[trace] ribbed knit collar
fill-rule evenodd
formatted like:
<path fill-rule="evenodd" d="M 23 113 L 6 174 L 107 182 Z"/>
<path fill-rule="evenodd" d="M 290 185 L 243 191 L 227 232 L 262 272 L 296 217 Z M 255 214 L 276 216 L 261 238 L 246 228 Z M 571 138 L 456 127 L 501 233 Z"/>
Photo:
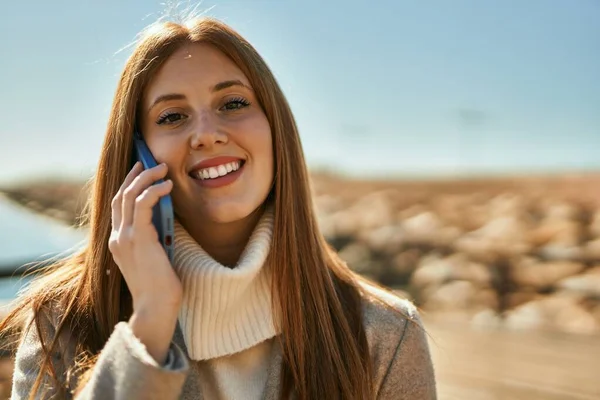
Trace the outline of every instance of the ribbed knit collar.
<path fill-rule="evenodd" d="M 174 267 L 183 284 L 183 304 L 179 314 L 179 322 L 187 348 L 189 357 L 193 360 L 207 360 L 240 352 L 277 335 L 272 309 L 271 282 L 270 270 L 265 262 L 270 250 L 273 232 L 273 213 L 271 208 L 267 208 L 254 230 L 235 268 L 229 268 L 214 260 L 189 234 L 181 224 L 175 223 L 175 240 Z"/>

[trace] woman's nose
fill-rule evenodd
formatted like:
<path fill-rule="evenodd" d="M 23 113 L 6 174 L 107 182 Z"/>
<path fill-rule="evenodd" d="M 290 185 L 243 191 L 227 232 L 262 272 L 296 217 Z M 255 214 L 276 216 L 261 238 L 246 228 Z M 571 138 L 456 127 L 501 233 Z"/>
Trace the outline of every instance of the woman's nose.
<path fill-rule="evenodd" d="M 197 120 L 196 124 L 194 124 L 190 139 L 190 147 L 193 149 L 208 148 L 218 144 L 223 144 L 227 143 L 228 139 L 227 135 L 221 130 L 215 116 L 208 112 L 203 112 Z"/>

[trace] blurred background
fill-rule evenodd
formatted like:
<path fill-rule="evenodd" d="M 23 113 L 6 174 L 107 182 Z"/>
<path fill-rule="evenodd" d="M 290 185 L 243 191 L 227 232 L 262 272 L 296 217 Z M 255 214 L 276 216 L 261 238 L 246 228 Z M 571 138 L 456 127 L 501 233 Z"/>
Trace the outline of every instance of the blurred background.
<path fill-rule="evenodd" d="M 86 228 L 74 228 L 87 195 L 82 186 L 94 173 L 117 79 L 139 31 L 160 17 L 174 17 L 187 7 L 224 20 L 246 37 L 266 59 L 288 98 L 297 119 L 312 177 L 316 204 L 323 233 L 355 270 L 391 287 L 420 306 L 429 333 L 441 399 L 600 399 L 600 130 L 600 3 L 596 0 L 412 1 L 226 0 L 176 4 L 145 0 L 92 2 L 88 0 L 2 2 L 3 15 L 0 25 L 0 271 L 0 295 L 4 312 L 28 279 L 21 276 L 28 263 L 71 251 L 85 242 Z M 0 364 L 0 390 L 9 391 L 12 366 L 7 353 Z"/>

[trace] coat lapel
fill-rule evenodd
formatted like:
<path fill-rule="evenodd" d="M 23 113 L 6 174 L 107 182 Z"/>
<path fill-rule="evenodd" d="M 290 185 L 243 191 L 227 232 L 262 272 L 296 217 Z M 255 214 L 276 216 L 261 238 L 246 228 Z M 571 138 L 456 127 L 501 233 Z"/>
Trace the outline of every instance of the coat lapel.
<path fill-rule="evenodd" d="M 188 358 L 188 361 L 190 365 L 190 370 L 188 374 L 181 393 L 180 400 L 202 400 L 204 399 L 202 391 L 196 362 Z M 182 349 L 187 358 L 187 348 L 179 323 L 177 323 L 173 338 L 173 342 Z"/>
<path fill-rule="evenodd" d="M 268 374 L 264 395 L 264 400 L 279 400 L 279 393 L 281 385 L 281 373 L 283 356 L 280 341 L 276 339 L 273 344 L 271 352 Z"/>

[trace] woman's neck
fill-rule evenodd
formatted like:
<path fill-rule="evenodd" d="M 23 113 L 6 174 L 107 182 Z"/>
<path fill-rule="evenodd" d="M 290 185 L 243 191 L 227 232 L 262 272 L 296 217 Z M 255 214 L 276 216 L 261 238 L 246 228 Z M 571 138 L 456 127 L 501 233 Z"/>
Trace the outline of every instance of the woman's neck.
<path fill-rule="evenodd" d="M 226 223 L 217 223 L 212 221 L 200 220 L 190 220 L 180 221 L 193 239 L 215 260 L 221 264 L 231 268 L 235 267 L 251 236 L 265 208 L 261 207 L 245 218 L 237 221 Z"/>

